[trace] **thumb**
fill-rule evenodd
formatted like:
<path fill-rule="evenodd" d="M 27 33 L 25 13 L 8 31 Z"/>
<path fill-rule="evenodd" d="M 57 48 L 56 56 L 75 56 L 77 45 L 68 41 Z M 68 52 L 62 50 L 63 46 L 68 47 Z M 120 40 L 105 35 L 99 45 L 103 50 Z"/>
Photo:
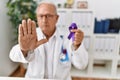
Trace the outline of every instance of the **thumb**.
<path fill-rule="evenodd" d="M 42 44 L 46 43 L 48 40 L 46 39 L 41 39 L 41 40 L 37 42 L 37 47 Z"/>

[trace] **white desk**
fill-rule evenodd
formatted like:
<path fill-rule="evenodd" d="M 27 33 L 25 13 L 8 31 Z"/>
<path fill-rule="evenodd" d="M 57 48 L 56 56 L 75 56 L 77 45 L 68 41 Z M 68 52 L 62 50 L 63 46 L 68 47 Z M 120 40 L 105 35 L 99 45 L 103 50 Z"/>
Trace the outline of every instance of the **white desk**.
<path fill-rule="evenodd" d="M 0 80 L 58 80 L 56 79 L 37 79 L 33 78 L 35 79 L 31 78 L 26 78 L 14 77 L 0 77 Z"/>

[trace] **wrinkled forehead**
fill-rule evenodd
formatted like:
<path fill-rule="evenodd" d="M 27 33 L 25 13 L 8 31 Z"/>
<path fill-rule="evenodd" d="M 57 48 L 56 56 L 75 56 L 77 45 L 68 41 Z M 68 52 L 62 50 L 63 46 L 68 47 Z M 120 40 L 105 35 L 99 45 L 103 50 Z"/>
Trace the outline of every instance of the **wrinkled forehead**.
<path fill-rule="evenodd" d="M 39 14 L 57 14 L 56 7 L 54 5 L 46 3 L 41 3 L 43 4 L 38 5 L 36 13 Z"/>

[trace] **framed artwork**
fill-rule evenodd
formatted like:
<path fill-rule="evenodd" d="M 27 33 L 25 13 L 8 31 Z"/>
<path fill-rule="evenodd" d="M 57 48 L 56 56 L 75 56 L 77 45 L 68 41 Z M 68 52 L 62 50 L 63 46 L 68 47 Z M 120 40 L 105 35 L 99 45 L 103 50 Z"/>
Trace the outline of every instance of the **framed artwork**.
<path fill-rule="evenodd" d="M 86 1 L 78 1 L 77 4 L 77 8 L 82 9 L 87 9 L 88 7 L 88 2 Z"/>

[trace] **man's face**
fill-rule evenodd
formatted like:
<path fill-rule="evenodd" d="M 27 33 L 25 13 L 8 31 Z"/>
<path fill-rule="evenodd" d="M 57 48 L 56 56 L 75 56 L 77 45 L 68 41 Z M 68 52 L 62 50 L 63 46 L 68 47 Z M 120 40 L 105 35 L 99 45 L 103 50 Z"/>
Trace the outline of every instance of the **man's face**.
<path fill-rule="evenodd" d="M 49 4 L 44 4 L 40 5 L 40 6 L 37 11 L 37 17 L 38 25 L 44 33 L 48 33 L 46 34 L 53 33 L 54 32 L 56 23 L 57 23 L 58 17 L 58 16 L 55 11 L 55 8 Z"/>

